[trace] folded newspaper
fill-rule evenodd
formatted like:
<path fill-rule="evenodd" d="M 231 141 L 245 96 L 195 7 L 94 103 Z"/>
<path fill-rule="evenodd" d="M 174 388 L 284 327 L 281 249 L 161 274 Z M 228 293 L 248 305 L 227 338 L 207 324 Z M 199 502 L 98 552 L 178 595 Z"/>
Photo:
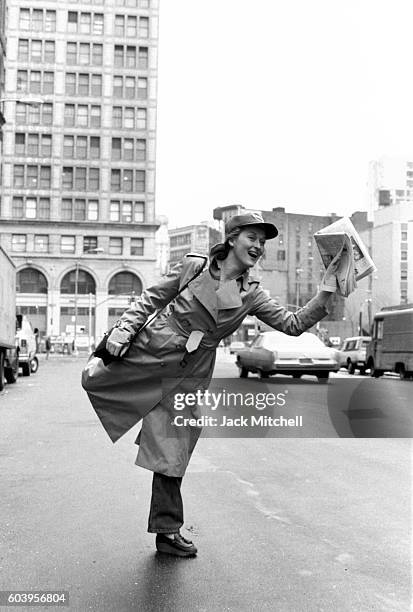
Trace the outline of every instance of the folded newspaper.
<path fill-rule="evenodd" d="M 345 217 L 338 220 L 314 234 L 314 238 L 321 256 L 322 261 L 326 270 L 332 263 L 338 262 L 335 274 L 330 277 L 322 284 L 321 289 L 334 292 L 346 297 L 357 287 L 357 281 L 374 272 L 376 268 L 370 256 L 367 248 L 364 244 L 349 218 Z"/>

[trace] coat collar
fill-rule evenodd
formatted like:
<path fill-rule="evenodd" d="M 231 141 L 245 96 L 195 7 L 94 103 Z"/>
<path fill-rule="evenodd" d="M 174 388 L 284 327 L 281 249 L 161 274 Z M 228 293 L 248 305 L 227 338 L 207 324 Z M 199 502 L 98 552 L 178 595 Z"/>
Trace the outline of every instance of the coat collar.
<path fill-rule="evenodd" d="M 224 310 L 242 307 L 242 299 L 237 281 L 240 281 L 243 292 L 248 290 L 251 283 L 259 283 L 258 278 L 254 275 L 250 275 L 247 269 L 238 279 L 234 279 L 226 282 L 217 289 L 216 282 L 219 278 L 219 269 L 213 260 L 209 267 L 204 270 L 195 280 L 190 283 L 190 289 L 193 294 L 207 310 L 216 323 L 217 322 L 218 310 Z"/>

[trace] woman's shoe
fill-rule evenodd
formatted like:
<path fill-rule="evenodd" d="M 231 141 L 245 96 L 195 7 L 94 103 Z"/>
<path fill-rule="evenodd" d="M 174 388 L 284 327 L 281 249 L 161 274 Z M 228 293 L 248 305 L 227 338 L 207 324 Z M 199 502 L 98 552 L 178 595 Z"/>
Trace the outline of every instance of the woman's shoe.
<path fill-rule="evenodd" d="M 156 534 L 156 547 L 159 553 L 160 552 L 182 557 L 189 557 L 197 555 L 197 548 L 193 544 L 193 543 L 185 538 L 179 533 L 174 534 L 173 539 L 161 533 Z"/>

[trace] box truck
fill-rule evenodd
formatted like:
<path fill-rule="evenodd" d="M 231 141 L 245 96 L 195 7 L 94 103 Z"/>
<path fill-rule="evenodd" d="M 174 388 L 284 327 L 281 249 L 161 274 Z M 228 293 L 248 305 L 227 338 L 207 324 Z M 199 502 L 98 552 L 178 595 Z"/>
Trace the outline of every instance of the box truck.
<path fill-rule="evenodd" d="M 386 371 L 397 372 L 401 379 L 413 379 L 413 304 L 384 308 L 374 315 L 372 339 L 367 348 L 367 365 L 373 377 L 379 377 Z"/>
<path fill-rule="evenodd" d="M 0 391 L 3 390 L 5 380 L 9 383 L 16 383 L 18 376 L 19 363 L 18 356 L 18 348 L 16 344 L 16 269 L 13 262 L 4 249 L 0 245 Z"/>

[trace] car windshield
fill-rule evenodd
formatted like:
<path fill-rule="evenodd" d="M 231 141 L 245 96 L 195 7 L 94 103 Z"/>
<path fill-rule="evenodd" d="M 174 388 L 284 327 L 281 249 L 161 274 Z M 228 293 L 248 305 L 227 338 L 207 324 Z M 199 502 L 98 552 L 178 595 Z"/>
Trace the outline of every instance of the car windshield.
<path fill-rule="evenodd" d="M 274 349 L 278 346 L 288 346 L 292 348 L 302 347 L 325 347 L 324 343 L 316 336 L 310 333 L 303 333 L 300 337 L 289 336 L 280 332 L 268 332 L 263 335 L 263 347 L 271 350 Z"/>

